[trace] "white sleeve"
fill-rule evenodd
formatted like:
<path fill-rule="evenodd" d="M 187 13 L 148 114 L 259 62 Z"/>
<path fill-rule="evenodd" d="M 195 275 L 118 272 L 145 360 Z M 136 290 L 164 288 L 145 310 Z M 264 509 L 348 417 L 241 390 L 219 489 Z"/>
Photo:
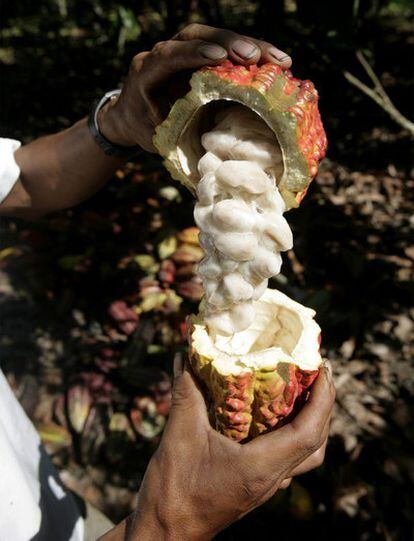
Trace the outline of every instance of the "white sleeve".
<path fill-rule="evenodd" d="M 15 160 L 14 153 L 21 145 L 20 141 L 6 138 L 0 138 L 0 205 L 8 195 L 19 178 L 20 174 L 20 169 Z"/>

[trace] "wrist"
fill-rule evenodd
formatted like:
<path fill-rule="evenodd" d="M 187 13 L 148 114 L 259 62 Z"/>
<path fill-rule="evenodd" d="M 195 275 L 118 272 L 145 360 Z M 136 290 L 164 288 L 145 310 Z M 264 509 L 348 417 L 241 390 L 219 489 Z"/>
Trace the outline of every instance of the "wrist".
<path fill-rule="evenodd" d="M 126 541 L 164 541 L 168 539 L 167 532 L 158 519 L 154 516 L 139 509 L 138 508 L 134 515 L 128 531 L 128 536 L 126 536 Z"/>
<path fill-rule="evenodd" d="M 127 537 L 127 541 L 209 541 L 214 537 L 203 533 L 202 528 L 190 517 L 190 513 L 185 513 L 182 507 L 170 512 L 166 512 L 159 510 L 157 505 L 151 505 L 150 510 L 139 504 L 135 514 L 132 526 L 130 530 L 130 537 Z"/>
<path fill-rule="evenodd" d="M 136 141 L 134 140 L 125 133 L 124 122 L 119 111 L 119 105 L 117 105 L 119 99 L 119 98 L 112 99 L 99 110 L 97 117 L 97 121 L 100 133 L 109 141 L 114 144 L 126 147 L 132 147 L 137 145 Z"/>
<path fill-rule="evenodd" d="M 138 511 L 136 515 L 130 537 L 127 541 L 208 541 L 212 538 L 196 534 L 197 529 L 190 525 L 188 521 L 183 521 L 178 519 L 170 520 L 161 519 L 155 516 L 150 516 L 144 512 Z"/>

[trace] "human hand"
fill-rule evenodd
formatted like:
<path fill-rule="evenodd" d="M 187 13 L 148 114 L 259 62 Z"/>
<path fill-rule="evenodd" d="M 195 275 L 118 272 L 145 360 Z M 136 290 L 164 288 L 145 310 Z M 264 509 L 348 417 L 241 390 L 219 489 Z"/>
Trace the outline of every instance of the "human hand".
<path fill-rule="evenodd" d="M 274 432 L 263 435 L 243 445 L 228 439 L 214 430 L 210 425 L 203 397 L 188 368 L 182 372 L 175 362 L 175 380 L 171 413 L 159 447 L 150 462 L 139 492 L 137 511 L 128 521 L 126 541 L 164 540 L 197 541 L 212 539 L 217 533 L 267 500 L 279 489 L 288 485 L 291 477 L 305 472 L 318 466 L 323 462 L 331 415 L 335 397 L 335 392 L 329 365 L 324 367 L 312 387 L 309 399 L 300 412 L 292 421 Z"/>
<path fill-rule="evenodd" d="M 238 64 L 245 65 L 268 62 L 272 62 L 288 69 L 292 63 L 290 56 L 267 42 L 238 34 L 232 31 L 219 29 L 199 24 L 190 24 L 171 39 L 157 43 L 151 51 L 141 52 L 133 58 L 125 83 L 119 98 L 108 103 L 99 114 L 98 121 L 101 131 L 105 137 L 114 143 L 126 146 L 140 145 L 144 149 L 151 152 L 156 152 L 152 139 L 155 127 L 166 117 L 171 105 L 179 95 L 184 95 L 183 82 L 188 83 L 190 72 L 206 65 L 214 66 L 220 64 L 227 58 Z"/>

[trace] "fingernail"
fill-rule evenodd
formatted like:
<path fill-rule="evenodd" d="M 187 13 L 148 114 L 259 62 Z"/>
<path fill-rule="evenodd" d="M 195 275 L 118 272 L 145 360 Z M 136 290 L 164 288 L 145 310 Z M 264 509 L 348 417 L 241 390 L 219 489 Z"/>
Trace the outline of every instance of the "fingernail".
<path fill-rule="evenodd" d="M 279 487 L 279 488 L 284 489 L 288 488 L 290 485 L 292 481 L 292 478 L 287 478 L 282 481 Z"/>
<path fill-rule="evenodd" d="M 178 377 L 179 376 L 183 373 L 183 357 L 181 353 L 179 352 L 178 351 L 175 355 L 173 363 L 173 370 L 174 378 Z"/>
<path fill-rule="evenodd" d="M 208 59 L 213 60 L 218 60 L 225 57 L 227 53 L 225 49 L 217 44 L 211 43 L 206 43 L 201 45 L 199 49 L 202 56 Z"/>
<path fill-rule="evenodd" d="M 257 47 L 250 42 L 244 40 L 238 39 L 232 43 L 231 49 L 239 56 L 247 60 L 253 57 L 258 51 Z"/>
<path fill-rule="evenodd" d="M 281 51 L 274 47 L 268 49 L 268 54 L 273 58 L 279 63 L 283 63 L 290 59 L 290 56 L 282 51 Z"/>

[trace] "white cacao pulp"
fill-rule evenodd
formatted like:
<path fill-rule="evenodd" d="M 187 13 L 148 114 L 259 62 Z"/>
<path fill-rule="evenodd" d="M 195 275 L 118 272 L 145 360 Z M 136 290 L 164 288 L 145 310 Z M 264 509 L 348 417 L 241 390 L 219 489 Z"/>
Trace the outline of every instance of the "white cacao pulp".
<path fill-rule="evenodd" d="M 240 105 L 233 105 L 217 115 L 214 129 L 202 135 L 201 143 L 206 152 L 197 163 L 201 179 L 196 188 L 197 201 L 194 212 L 195 221 L 200 229 L 200 242 L 206 254 L 199 266 L 198 272 L 202 278 L 205 291 L 205 320 L 210 330 L 218 334 L 229 336 L 247 329 L 256 319 L 255 301 L 261 298 L 267 287 L 268 279 L 279 273 L 282 261 L 281 252 L 291 249 L 293 241 L 291 229 L 283 216 L 285 205 L 277 186 L 283 172 L 282 155 L 274 134 L 261 118 L 252 111 Z"/>

